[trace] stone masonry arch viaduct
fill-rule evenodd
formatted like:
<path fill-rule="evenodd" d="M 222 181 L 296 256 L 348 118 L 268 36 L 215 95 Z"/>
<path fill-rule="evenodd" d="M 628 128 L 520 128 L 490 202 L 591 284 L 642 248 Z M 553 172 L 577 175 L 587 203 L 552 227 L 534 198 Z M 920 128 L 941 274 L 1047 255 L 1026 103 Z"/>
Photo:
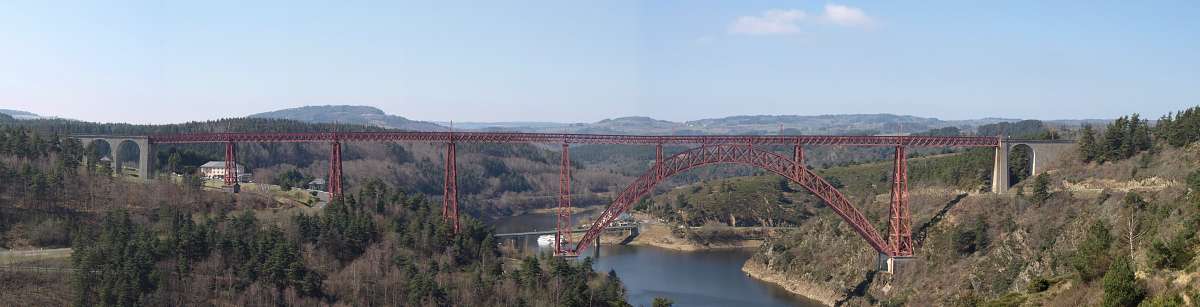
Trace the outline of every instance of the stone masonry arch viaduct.
<path fill-rule="evenodd" d="M 136 145 L 139 152 L 137 166 L 137 173 L 140 178 L 153 178 L 154 170 L 155 155 L 156 151 L 153 143 L 149 137 L 145 136 L 111 136 L 85 135 L 83 136 L 74 136 L 85 148 L 89 145 L 97 141 L 103 141 L 109 145 L 109 150 L 111 157 L 111 166 L 114 172 L 120 172 L 123 163 L 120 159 L 121 155 L 121 145 L 125 142 L 130 142 Z"/>
<path fill-rule="evenodd" d="M 1030 150 L 1030 162 L 1032 170 L 1032 175 L 1036 176 L 1058 167 L 1065 155 L 1073 151 L 1076 145 L 1074 141 L 1066 140 L 1030 140 L 1002 139 L 995 151 L 991 190 L 995 193 L 1006 193 L 1009 189 L 1009 155 L 1013 148 L 1020 145 L 1028 146 Z"/>

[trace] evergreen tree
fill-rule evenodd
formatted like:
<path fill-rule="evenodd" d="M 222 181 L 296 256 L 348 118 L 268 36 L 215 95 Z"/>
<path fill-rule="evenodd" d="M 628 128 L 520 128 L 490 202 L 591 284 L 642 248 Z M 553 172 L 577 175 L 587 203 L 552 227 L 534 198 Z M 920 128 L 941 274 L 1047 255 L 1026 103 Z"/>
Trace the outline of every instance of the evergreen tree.
<path fill-rule="evenodd" d="M 1189 188 L 1191 193 L 1194 193 L 1200 195 L 1200 168 L 1190 173 L 1186 180 L 1188 188 Z"/>
<path fill-rule="evenodd" d="M 1078 142 L 1078 149 L 1083 162 L 1087 163 L 1097 159 L 1097 153 L 1098 149 L 1095 137 L 1095 133 L 1091 125 L 1084 125 Z"/>
<path fill-rule="evenodd" d="M 1200 106 L 1196 106 L 1176 113 L 1163 116 L 1158 122 L 1154 132 L 1157 137 L 1165 140 L 1167 144 L 1177 147 L 1181 147 L 1200 140 Z"/>
<path fill-rule="evenodd" d="M 1040 174 L 1035 177 L 1033 188 L 1033 192 L 1031 196 L 1031 202 L 1038 204 L 1042 204 L 1051 197 L 1051 192 L 1049 186 L 1050 182 L 1048 177 L 1044 174 Z"/>
<path fill-rule="evenodd" d="M 182 159 L 181 155 L 177 152 L 170 153 L 167 163 L 167 168 L 168 172 L 175 173 L 180 173 L 180 164 Z"/>
<path fill-rule="evenodd" d="M 1008 160 L 1009 168 L 1009 185 L 1012 186 L 1028 178 L 1032 173 L 1032 151 L 1030 147 L 1026 146 L 1015 146 L 1010 151 Z"/>
<path fill-rule="evenodd" d="M 669 307 L 673 306 L 674 302 L 673 300 L 667 298 L 659 297 L 655 297 L 652 302 L 652 306 L 655 307 Z"/>
<path fill-rule="evenodd" d="M 1104 296 L 1102 305 L 1108 307 L 1118 307 L 1137 306 L 1143 297 L 1144 291 L 1138 283 L 1134 274 L 1134 271 L 1128 257 L 1118 257 L 1112 264 L 1103 279 Z"/>
<path fill-rule="evenodd" d="M 1102 146 L 1101 162 L 1117 161 L 1123 159 L 1123 146 L 1126 146 L 1125 137 L 1125 127 L 1127 127 L 1128 118 L 1123 116 L 1117 119 L 1106 128 L 1104 132 L 1104 138 Z"/>
<path fill-rule="evenodd" d="M 1070 257 L 1071 265 L 1078 273 L 1081 280 L 1085 282 L 1089 282 L 1103 275 L 1109 264 L 1108 251 L 1111 245 L 1113 238 L 1107 225 L 1102 221 L 1096 221 L 1089 227 L 1084 240 L 1076 249 L 1075 254 Z"/>

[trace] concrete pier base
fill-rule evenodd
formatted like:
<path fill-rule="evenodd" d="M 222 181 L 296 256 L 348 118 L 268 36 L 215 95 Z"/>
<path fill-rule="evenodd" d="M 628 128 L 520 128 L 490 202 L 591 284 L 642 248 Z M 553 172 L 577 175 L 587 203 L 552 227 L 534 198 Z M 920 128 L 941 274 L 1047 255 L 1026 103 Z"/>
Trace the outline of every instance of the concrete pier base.
<path fill-rule="evenodd" d="M 879 271 L 891 274 L 897 274 L 904 271 L 916 259 L 913 257 L 890 257 L 884 254 L 879 255 L 878 267 Z"/>

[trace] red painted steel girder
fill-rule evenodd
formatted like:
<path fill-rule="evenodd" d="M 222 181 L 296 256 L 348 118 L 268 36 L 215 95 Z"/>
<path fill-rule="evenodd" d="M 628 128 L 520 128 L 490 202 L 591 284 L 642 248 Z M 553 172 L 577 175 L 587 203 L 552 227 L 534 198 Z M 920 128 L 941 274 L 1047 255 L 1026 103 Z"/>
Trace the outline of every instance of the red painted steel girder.
<path fill-rule="evenodd" d="M 224 180 L 225 187 L 232 187 L 238 183 L 238 174 L 236 166 L 236 144 L 233 142 L 227 142 L 226 146 L 225 167 Z"/>
<path fill-rule="evenodd" d="M 998 147 L 1002 139 L 995 137 L 936 136 L 839 136 L 805 135 L 790 136 L 722 135 L 694 136 L 573 134 L 533 133 L 448 132 L 336 132 L 332 133 L 207 133 L 156 135 L 148 137 L 152 143 L 163 144 L 189 143 L 248 142 L 317 142 L 332 141 L 355 142 L 444 142 L 477 143 L 612 144 L 723 145 L 732 144 L 753 145 L 796 145 L 885 146 L 928 147 Z"/>
<path fill-rule="evenodd" d="M 331 158 L 330 169 L 327 188 L 330 194 L 330 201 L 332 201 L 343 196 L 342 182 L 343 176 L 342 172 L 341 143 L 336 141 L 331 144 Z"/>
<path fill-rule="evenodd" d="M 786 157 L 777 153 L 745 145 L 718 145 L 698 147 L 675 155 L 658 163 L 627 187 L 595 221 L 576 245 L 572 253 L 577 255 L 588 247 L 621 214 L 627 211 L 640 199 L 649 195 L 657 184 L 669 177 L 696 167 L 713 164 L 744 164 L 758 167 L 782 176 L 802 186 L 822 200 L 842 218 L 879 253 L 892 256 L 893 250 L 865 216 L 846 199 L 840 192 L 821 177 L 806 168 L 796 166 L 796 157 Z"/>
<path fill-rule="evenodd" d="M 447 143 L 447 150 L 445 158 L 445 174 L 443 196 L 443 218 L 444 222 L 452 223 L 453 229 L 455 233 L 459 233 L 460 227 L 458 205 L 456 159 L 456 147 L 454 141 Z"/>
<path fill-rule="evenodd" d="M 909 208 L 909 199 L 906 154 L 905 148 L 898 146 L 895 151 L 890 206 L 889 238 L 893 252 L 892 256 L 908 257 L 913 255 L 915 248 L 912 241 L 911 224 L 911 216 Z"/>
<path fill-rule="evenodd" d="M 566 245 L 571 241 L 571 216 L 572 212 L 570 182 L 571 180 L 571 168 L 569 152 L 569 145 L 564 143 L 562 146 L 560 170 L 559 197 L 557 212 L 555 247 L 555 255 L 566 255 L 565 249 Z"/>

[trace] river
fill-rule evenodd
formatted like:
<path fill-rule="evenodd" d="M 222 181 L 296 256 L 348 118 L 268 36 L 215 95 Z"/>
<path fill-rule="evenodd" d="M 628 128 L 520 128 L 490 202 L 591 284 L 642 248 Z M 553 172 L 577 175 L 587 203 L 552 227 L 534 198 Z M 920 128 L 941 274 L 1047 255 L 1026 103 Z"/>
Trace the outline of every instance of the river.
<path fill-rule="evenodd" d="M 747 249 L 735 249 L 692 251 L 678 251 L 646 246 L 602 245 L 599 258 L 594 261 L 593 269 L 602 274 L 614 269 L 625 285 L 630 303 L 636 306 L 649 306 L 655 297 L 669 298 L 675 302 L 675 306 L 822 306 L 820 303 L 792 294 L 780 287 L 748 277 L 740 269 L 754 251 Z M 542 214 L 530 214 L 501 219 L 492 223 L 500 233 L 554 229 L 555 214 Z M 573 219 L 576 223 L 598 213 L 597 208 L 574 214 Z M 537 250 L 535 238 L 530 238 L 525 245 L 528 249 Z"/>

